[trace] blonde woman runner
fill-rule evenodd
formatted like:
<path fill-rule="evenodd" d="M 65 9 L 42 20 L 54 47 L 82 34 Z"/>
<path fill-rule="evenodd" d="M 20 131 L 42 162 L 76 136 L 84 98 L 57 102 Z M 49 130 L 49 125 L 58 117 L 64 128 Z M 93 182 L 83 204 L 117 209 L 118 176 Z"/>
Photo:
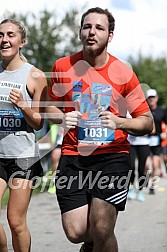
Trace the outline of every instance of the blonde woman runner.
<path fill-rule="evenodd" d="M 33 129 L 38 130 L 43 126 L 43 119 L 40 114 L 44 112 L 44 108 L 40 106 L 40 102 L 45 101 L 47 83 L 45 78 L 43 72 L 27 62 L 25 58 L 21 53 L 21 49 L 24 47 L 26 40 L 26 32 L 24 27 L 20 22 L 10 19 L 5 19 L 0 24 L 0 56 L 2 60 L 0 63 L 0 204 L 8 183 L 9 183 L 9 199 L 7 209 L 7 217 L 11 232 L 14 252 L 31 252 L 31 239 L 29 230 L 27 226 L 26 219 L 27 211 L 32 192 L 32 186 L 35 180 L 32 178 L 42 175 L 42 168 L 39 159 L 39 154 Z M 0 252 L 7 252 L 7 239 L 2 225 L 0 223 Z"/>

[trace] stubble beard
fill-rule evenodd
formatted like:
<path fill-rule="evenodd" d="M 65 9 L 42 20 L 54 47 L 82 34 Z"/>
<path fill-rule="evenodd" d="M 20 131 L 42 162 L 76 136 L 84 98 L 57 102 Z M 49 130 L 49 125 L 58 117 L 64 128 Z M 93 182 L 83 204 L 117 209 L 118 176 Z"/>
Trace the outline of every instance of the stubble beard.
<path fill-rule="evenodd" d="M 85 46 L 84 50 L 86 54 L 90 56 L 91 57 L 95 57 L 99 55 L 104 51 L 108 44 L 106 41 L 106 45 L 105 43 L 102 47 L 86 46 Z"/>
<path fill-rule="evenodd" d="M 95 57 L 99 55 L 103 52 L 104 48 L 100 48 L 86 47 L 85 50 L 86 54 L 90 56 L 91 57 Z"/>

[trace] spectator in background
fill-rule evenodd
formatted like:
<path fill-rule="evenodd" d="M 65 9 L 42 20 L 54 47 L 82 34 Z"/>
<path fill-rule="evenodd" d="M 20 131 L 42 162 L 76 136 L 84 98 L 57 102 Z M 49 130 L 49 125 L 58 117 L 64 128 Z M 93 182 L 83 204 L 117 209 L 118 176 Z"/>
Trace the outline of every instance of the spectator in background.
<path fill-rule="evenodd" d="M 167 126 L 163 121 L 162 124 L 162 133 L 164 134 L 163 139 L 161 142 L 162 152 L 162 158 L 164 162 L 165 167 L 165 171 L 167 174 Z M 162 175 L 163 177 L 163 172 Z"/>
<path fill-rule="evenodd" d="M 147 185 L 147 177 L 145 173 L 145 168 L 146 160 L 150 152 L 148 135 L 140 136 L 134 136 L 130 135 L 129 134 L 128 139 L 130 143 L 130 158 L 131 162 L 132 172 L 130 180 L 130 189 L 128 193 L 128 199 L 131 200 L 136 199 L 141 202 L 144 202 L 145 198 L 143 193 L 142 191 L 143 187 Z M 130 114 L 128 112 L 127 114 L 127 118 L 131 118 Z M 137 174 L 137 179 L 136 177 Z"/>
<path fill-rule="evenodd" d="M 129 140 L 131 145 L 130 148 L 130 156 L 132 169 L 131 182 L 130 180 L 131 184 L 130 189 L 128 195 L 128 199 L 130 199 L 131 200 L 136 198 L 137 196 L 137 200 L 141 202 L 144 202 L 145 198 L 143 193 L 142 191 L 143 187 L 147 185 L 147 174 L 145 174 L 145 168 L 147 157 L 148 157 L 150 152 L 148 135 L 142 136 L 137 136 L 137 137 L 129 135 L 128 140 Z M 135 176 L 137 172 L 138 179 L 135 180 Z M 137 162 L 137 166 L 136 168 L 136 164 Z"/>
<path fill-rule="evenodd" d="M 149 89 L 147 92 L 147 100 L 152 114 L 154 119 L 155 129 L 149 136 L 149 140 L 151 163 L 152 163 L 151 168 L 151 184 L 149 189 L 149 193 L 151 194 L 155 194 L 155 188 L 157 179 L 157 175 L 159 177 L 161 173 L 161 166 L 160 162 L 161 154 L 161 141 L 166 138 L 166 133 L 162 133 L 162 123 L 163 121 L 166 125 L 167 123 L 167 114 L 165 109 L 158 105 L 158 95 L 156 90 L 154 89 Z M 150 159 L 147 159 L 146 164 L 146 171 L 149 170 L 150 166 Z"/>

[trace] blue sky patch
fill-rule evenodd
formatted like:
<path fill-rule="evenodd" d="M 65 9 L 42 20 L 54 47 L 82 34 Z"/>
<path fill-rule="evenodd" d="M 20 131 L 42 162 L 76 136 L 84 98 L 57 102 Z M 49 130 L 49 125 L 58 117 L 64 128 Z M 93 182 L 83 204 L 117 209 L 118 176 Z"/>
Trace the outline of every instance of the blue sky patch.
<path fill-rule="evenodd" d="M 131 1 L 132 0 L 112 0 L 111 3 L 112 7 L 119 9 L 121 9 L 132 10 L 133 8 Z"/>

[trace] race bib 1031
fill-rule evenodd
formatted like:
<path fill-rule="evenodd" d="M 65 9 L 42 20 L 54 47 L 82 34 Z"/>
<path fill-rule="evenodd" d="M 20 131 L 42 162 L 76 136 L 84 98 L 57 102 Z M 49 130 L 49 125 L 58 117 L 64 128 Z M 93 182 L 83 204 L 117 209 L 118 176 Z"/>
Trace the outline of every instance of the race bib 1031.
<path fill-rule="evenodd" d="M 102 127 L 101 122 L 99 119 L 95 120 L 88 120 L 80 119 L 78 130 L 78 139 L 79 143 L 90 144 L 100 145 L 103 144 L 108 144 L 114 140 L 114 130 L 111 130 L 107 128 Z"/>

